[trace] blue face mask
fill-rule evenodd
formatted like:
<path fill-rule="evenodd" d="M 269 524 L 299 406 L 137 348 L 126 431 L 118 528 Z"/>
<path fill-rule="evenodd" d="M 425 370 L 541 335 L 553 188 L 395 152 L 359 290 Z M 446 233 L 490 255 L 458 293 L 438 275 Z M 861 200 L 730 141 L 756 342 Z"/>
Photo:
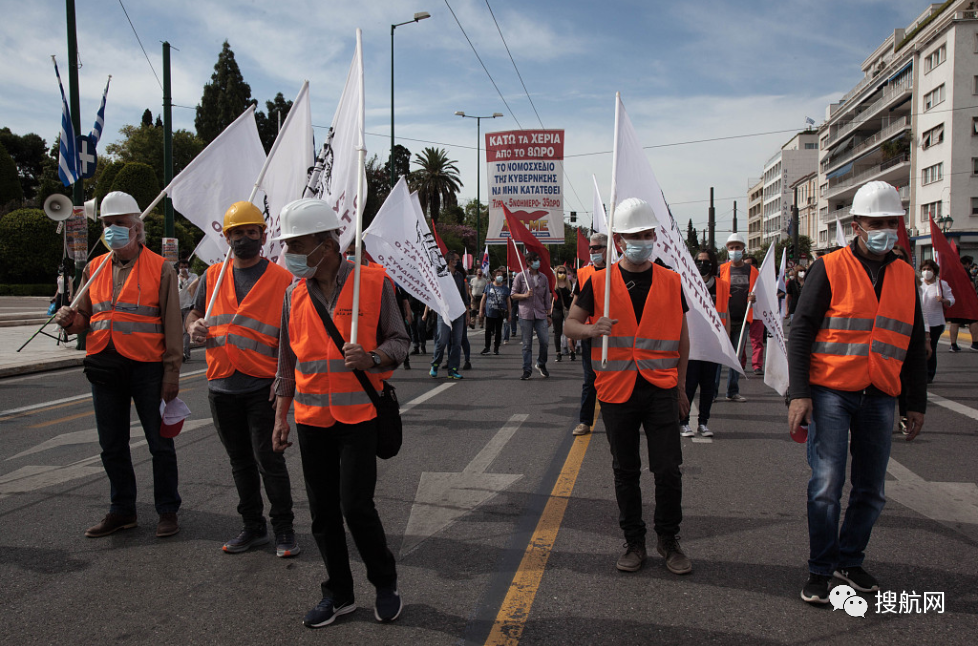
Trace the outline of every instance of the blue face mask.
<path fill-rule="evenodd" d="M 110 249 L 117 250 L 122 248 L 128 245 L 130 241 L 130 235 L 129 228 L 117 225 L 111 225 L 105 229 L 104 234 L 105 240 Z"/>
<path fill-rule="evenodd" d="M 540 260 L 536 260 L 530 263 L 530 268 L 534 270 L 539 270 L 540 266 Z"/>
<path fill-rule="evenodd" d="M 730 253 L 730 257 L 732 261 L 737 262 L 741 261 L 743 258 L 743 250 L 731 250 Z"/>
<path fill-rule="evenodd" d="M 642 264 L 648 261 L 652 256 L 654 248 L 654 240 L 642 241 L 624 240 L 626 247 L 623 254 L 631 263 L 638 264 Z"/>
<path fill-rule="evenodd" d="M 602 253 L 590 253 L 591 262 L 595 264 L 604 263 L 604 257 Z"/>
<path fill-rule="evenodd" d="M 310 278 L 315 274 L 322 259 L 314 266 L 308 266 L 308 258 L 323 244 L 321 243 L 309 254 L 284 253 L 286 267 L 293 275 L 299 278 Z"/>
<path fill-rule="evenodd" d="M 896 230 L 887 229 L 879 230 L 868 230 L 862 229 L 867 232 L 866 244 L 867 248 L 873 253 L 879 255 L 883 255 L 892 250 L 895 244 L 898 240 L 898 234 Z"/>

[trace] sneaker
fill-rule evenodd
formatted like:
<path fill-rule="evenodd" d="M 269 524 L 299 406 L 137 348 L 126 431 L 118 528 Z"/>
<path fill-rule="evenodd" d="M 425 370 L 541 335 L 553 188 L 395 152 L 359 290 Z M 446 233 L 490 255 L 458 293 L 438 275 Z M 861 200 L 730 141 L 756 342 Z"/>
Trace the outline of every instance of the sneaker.
<path fill-rule="evenodd" d="M 742 403 L 747 401 L 747 399 L 738 393 L 739 394 L 729 395 L 725 397 L 726 401 L 736 402 L 738 403 Z"/>
<path fill-rule="evenodd" d="M 702 437 L 713 437 L 713 432 L 704 424 L 699 424 L 697 430 Z"/>
<path fill-rule="evenodd" d="M 462 370 L 470 370 L 472 367 L 470 361 L 466 360 L 464 363 Z"/>
<path fill-rule="evenodd" d="M 266 528 L 259 530 L 245 527 L 238 536 L 230 540 L 223 545 L 222 549 L 225 553 L 234 554 L 245 552 L 253 547 L 264 545 L 270 542 Z"/>
<path fill-rule="evenodd" d="M 549 378 L 550 374 L 548 370 L 544 364 L 537 363 L 535 367 L 540 373 L 544 378 Z"/>
<path fill-rule="evenodd" d="M 616 566 L 618 570 L 626 572 L 633 572 L 638 571 L 642 567 L 647 556 L 646 548 L 643 542 L 625 543 L 626 551 L 617 561 Z"/>
<path fill-rule="evenodd" d="M 406 370 L 410 370 L 411 368 L 409 356 L 406 356 L 404 361 L 403 364 L 403 368 Z"/>
<path fill-rule="evenodd" d="M 576 354 L 575 352 L 571 352 L 570 357 L 571 357 L 571 361 L 576 361 Z"/>
<path fill-rule="evenodd" d="M 666 559 L 666 566 L 669 571 L 678 575 L 686 574 L 692 571 L 692 564 L 681 548 L 678 536 L 659 536 L 657 544 L 657 551 L 662 557 Z"/>
<path fill-rule="evenodd" d="M 179 527 L 177 519 L 177 514 L 174 512 L 160 514 L 156 532 L 156 537 L 160 538 L 173 536 L 179 532 Z"/>
<path fill-rule="evenodd" d="M 683 424 L 680 428 L 680 435 L 683 437 L 690 437 L 695 435 L 694 431 L 691 428 L 688 424 Z"/>
<path fill-rule="evenodd" d="M 559 352 L 556 356 L 556 362 L 562 362 L 562 356 Z"/>
<path fill-rule="evenodd" d="M 415 345 L 411 353 L 413 355 L 417 355 L 421 353 L 420 350 L 419 346 Z"/>
<path fill-rule="evenodd" d="M 398 591 L 394 588 L 378 588 L 375 606 L 375 618 L 380 622 L 391 622 L 397 619 L 400 615 L 403 608 L 403 601 Z"/>
<path fill-rule="evenodd" d="M 447 375 L 449 379 L 459 380 L 464 379 L 462 375 L 458 373 L 458 371 L 454 369 L 450 369 Z"/>
<path fill-rule="evenodd" d="M 107 536 L 121 530 L 135 528 L 137 525 L 137 516 L 134 514 L 118 514 L 110 512 L 96 525 L 87 529 L 84 536 L 91 538 L 98 538 Z"/>
<path fill-rule="evenodd" d="M 765 374 L 764 373 L 763 369 L 754 369 L 754 374 L 757 376 L 762 376 Z"/>
<path fill-rule="evenodd" d="M 900 417 L 899 428 L 903 435 L 908 435 L 907 417 Z"/>
<path fill-rule="evenodd" d="M 832 577 L 813 573 L 810 573 L 808 580 L 801 593 L 801 597 L 803 601 L 813 604 L 829 604 L 829 583 Z"/>
<path fill-rule="evenodd" d="M 282 558 L 287 558 L 296 556 L 300 554 L 301 550 L 298 544 L 295 536 L 295 532 L 290 530 L 285 532 L 277 533 L 275 541 L 276 545 L 276 556 Z"/>
<path fill-rule="evenodd" d="M 495 349 L 492 354 L 494 355 L 498 355 L 500 354 L 498 349 Z"/>
<path fill-rule="evenodd" d="M 960 349 L 957 343 L 952 343 L 951 342 L 949 351 L 953 353 L 961 352 L 960 351 Z"/>
<path fill-rule="evenodd" d="M 572 434 L 575 436 L 579 436 L 588 434 L 590 432 L 590 428 L 588 424 L 581 422 L 573 429 Z"/>
<path fill-rule="evenodd" d="M 438 374 L 438 365 L 432 365 L 432 366 L 429 372 L 430 377 L 435 378 L 437 378 Z"/>
<path fill-rule="evenodd" d="M 351 613 L 356 610 L 356 606 L 352 601 L 348 602 L 339 602 L 335 601 L 330 597 L 324 597 L 317 606 L 308 612 L 303 619 L 303 624 L 310 628 L 319 628 L 331 624 L 339 616 Z"/>
<path fill-rule="evenodd" d="M 531 371 L 524 371 L 521 376 L 520 379 L 522 380 L 526 380 L 530 379 L 531 375 Z"/>
<path fill-rule="evenodd" d="M 859 565 L 854 567 L 836 569 L 833 576 L 844 581 L 856 590 L 860 592 L 874 592 L 879 590 L 879 585 L 875 578 L 868 573 Z"/>
<path fill-rule="evenodd" d="M 490 349 L 488 348 L 486 348 L 480 352 L 480 355 L 484 355 L 483 356 L 491 354 L 490 353 Z"/>
<path fill-rule="evenodd" d="M 509 340 L 504 340 L 503 343 L 503 345 L 507 345 L 509 344 Z"/>
<path fill-rule="evenodd" d="M 970 345 L 970 349 L 974 351 L 978 351 L 978 342 L 974 342 Z"/>

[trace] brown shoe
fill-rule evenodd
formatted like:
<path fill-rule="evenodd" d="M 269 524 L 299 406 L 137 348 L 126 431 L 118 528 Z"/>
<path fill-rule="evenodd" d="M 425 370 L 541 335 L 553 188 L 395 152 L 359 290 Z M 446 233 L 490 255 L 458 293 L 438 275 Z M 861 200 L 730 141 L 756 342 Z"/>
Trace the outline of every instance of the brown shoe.
<path fill-rule="evenodd" d="M 101 522 L 86 530 L 85 536 L 91 538 L 98 538 L 107 536 L 121 530 L 135 528 L 137 525 L 137 515 L 118 514 L 109 512 Z"/>
<path fill-rule="evenodd" d="M 630 572 L 638 571 L 642 567 L 647 556 L 646 548 L 643 541 L 635 543 L 626 544 L 626 551 L 618 560 L 616 564 L 617 569 L 621 571 Z"/>
<path fill-rule="evenodd" d="M 692 572 L 692 564 L 681 548 L 678 536 L 659 536 L 657 544 L 657 552 L 666 559 L 666 566 L 669 571 L 678 575 L 686 574 Z"/>
<path fill-rule="evenodd" d="M 167 537 L 172 536 L 178 533 L 180 529 L 177 520 L 177 513 L 161 513 L 156 533 L 156 537 Z"/>
<path fill-rule="evenodd" d="M 590 427 L 584 422 L 580 423 L 573 429 L 572 434 L 575 436 L 587 435 L 590 431 Z"/>

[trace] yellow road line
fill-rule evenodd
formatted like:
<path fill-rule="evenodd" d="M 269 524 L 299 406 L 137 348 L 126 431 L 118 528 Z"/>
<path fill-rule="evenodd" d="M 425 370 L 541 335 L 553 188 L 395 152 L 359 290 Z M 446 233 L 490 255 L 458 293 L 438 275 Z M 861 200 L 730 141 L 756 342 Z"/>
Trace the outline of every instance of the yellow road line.
<path fill-rule="evenodd" d="M 965 343 L 970 344 L 974 342 L 974 340 L 968 330 L 967 326 L 959 326 L 958 340 Z M 942 334 L 942 338 L 950 339 L 950 333 L 947 325 Z"/>
<path fill-rule="evenodd" d="M 544 573 L 546 565 L 553 547 L 592 435 L 588 434 L 578 437 L 574 442 L 512 582 L 501 606 L 486 644 L 494 646 L 515 646 L 519 642 Z"/>

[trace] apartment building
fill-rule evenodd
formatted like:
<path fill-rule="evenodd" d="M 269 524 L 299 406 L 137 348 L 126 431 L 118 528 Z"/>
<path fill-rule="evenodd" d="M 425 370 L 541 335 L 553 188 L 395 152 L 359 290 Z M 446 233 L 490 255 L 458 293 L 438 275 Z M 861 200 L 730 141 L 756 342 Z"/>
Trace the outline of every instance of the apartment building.
<path fill-rule="evenodd" d="M 818 173 L 814 171 L 798 179 L 790 186 L 792 199 L 792 204 L 798 208 L 799 228 L 799 236 L 806 236 L 813 241 L 813 248 L 815 239 L 818 209 L 817 187 L 818 183 Z"/>
<path fill-rule="evenodd" d="M 762 242 L 775 242 L 783 236 L 787 236 L 792 201 L 791 186 L 801 178 L 816 171 L 819 156 L 817 131 L 807 130 L 795 135 L 773 156 L 764 165 L 762 180 L 763 186 L 762 223 Z"/>
<path fill-rule="evenodd" d="M 763 190 L 764 188 L 763 179 L 758 178 L 755 182 L 749 180 L 748 199 L 748 223 L 746 240 L 747 240 L 747 250 L 757 250 L 761 248 L 763 243 Z"/>
<path fill-rule="evenodd" d="M 941 219 L 963 254 L 978 251 L 978 14 L 973 0 L 930 4 L 907 28 L 897 28 L 862 64 L 864 78 L 838 102 L 827 106 L 826 121 L 819 129 L 817 249 L 824 250 L 834 246 L 837 216 L 847 234 L 851 232 L 849 209 L 856 190 L 868 181 L 883 180 L 897 187 L 907 211 L 907 225 L 919 258 L 930 258 L 929 218 Z"/>

